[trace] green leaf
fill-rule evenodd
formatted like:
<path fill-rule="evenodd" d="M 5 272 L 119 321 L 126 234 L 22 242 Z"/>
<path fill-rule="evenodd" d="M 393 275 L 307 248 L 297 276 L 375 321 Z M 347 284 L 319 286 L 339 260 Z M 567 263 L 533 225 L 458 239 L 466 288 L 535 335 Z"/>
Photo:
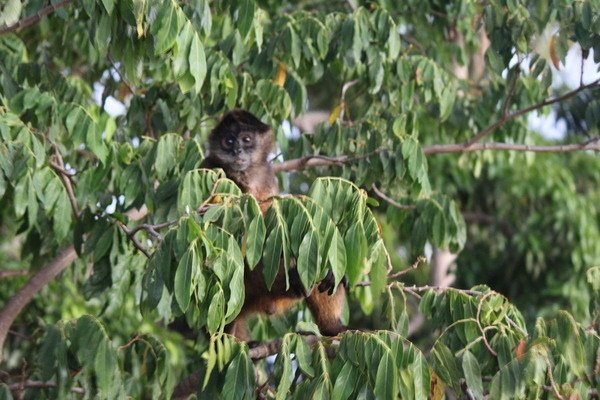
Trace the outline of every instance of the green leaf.
<path fill-rule="evenodd" d="M 185 76 L 186 72 L 191 77 L 189 73 L 189 63 L 190 45 L 195 33 L 191 24 L 188 22 L 183 25 L 183 29 L 178 33 L 176 40 L 176 46 L 173 52 L 174 59 L 173 60 L 173 72 L 176 79 L 180 79 Z"/>
<path fill-rule="evenodd" d="M 254 268 L 260 260 L 262 254 L 265 241 L 266 227 L 262 216 L 257 216 L 251 221 L 246 234 L 246 258 L 250 269 Z"/>
<path fill-rule="evenodd" d="M 112 245 L 113 241 L 113 236 L 114 230 L 110 228 L 103 231 L 93 245 L 93 248 L 91 248 L 87 251 L 93 251 L 92 262 L 96 262 L 106 255 Z"/>
<path fill-rule="evenodd" d="M 378 366 L 376 375 L 374 392 L 377 399 L 396 399 L 398 390 L 398 373 L 396 365 L 390 353 L 385 352 Z"/>
<path fill-rule="evenodd" d="M 19 16 L 21 15 L 22 8 L 24 3 L 19 0 L 9 0 L 2 6 L 2 12 L 0 15 L 0 26 L 9 26 L 15 23 L 19 20 Z"/>
<path fill-rule="evenodd" d="M 464 352 L 462 359 L 462 366 L 467 386 L 470 390 L 472 395 L 478 400 L 484 399 L 483 385 L 482 381 L 480 365 L 475 357 L 469 350 Z"/>
<path fill-rule="evenodd" d="M 115 3 L 114 0 L 102 0 L 102 3 L 108 14 L 111 15 L 114 8 Z"/>
<path fill-rule="evenodd" d="M 175 134 L 169 133 L 160 137 L 156 150 L 156 156 L 154 164 L 159 180 L 164 180 L 169 172 L 173 170 L 177 164 L 177 150 L 181 142 L 181 138 Z"/>
<path fill-rule="evenodd" d="M 51 325 L 46 328 L 46 332 L 43 339 L 42 343 L 38 352 L 38 364 L 40 367 L 40 377 L 44 380 L 49 380 L 54 375 L 57 362 L 59 355 L 57 354 L 62 348 L 64 344 L 61 332 L 54 326 Z"/>
<path fill-rule="evenodd" d="M 271 289 L 272 285 L 279 270 L 280 260 L 282 255 L 283 247 L 282 243 L 284 234 L 281 227 L 277 226 L 266 239 L 263 260 L 263 264 L 264 268 L 263 271 L 267 288 Z"/>
<path fill-rule="evenodd" d="M 52 214 L 53 220 L 53 226 L 54 230 L 55 238 L 59 242 L 66 238 L 70 228 L 72 219 L 72 215 L 71 204 L 65 189 L 63 188 L 60 192 L 59 196 Z"/>
<path fill-rule="evenodd" d="M 224 320 L 224 310 L 225 302 L 223 289 L 222 289 L 220 283 L 211 301 L 208 309 L 207 318 L 207 327 L 210 333 L 216 332 L 222 324 Z"/>
<path fill-rule="evenodd" d="M 280 264 L 283 258 L 283 268 L 287 268 L 287 251 L 288 242 L 286 234 L 285 221 L 282 216 L 280 205 L 275 201 L 268 211 L 267 216 L 267 231 L 271 231 L 265 242 L 263 254 L 263 272 L 268 290 L 270 290 L 277 274 L 280 268 Z"/>
<path fill-rule="evenodd" d="M 99 344 L 96 354 L 93 370 L 97 377 L 97 381 L 98 387 L 103 395 L 107 396 L 117 388 L 119 387 L 120 379 L 118 379 L 119 371 L 115 351 L 111 346 L 107 340 L 102 340 Z"/>
<path fill-rule="evenodd" d="M 140 304 L 140 310 L 143 316 L 145 316 L 155 311 L 162 297 L 164 289 L 165 283 L 162 278 L 160 269 L 160 265 L 158 265 L 151 259 L 142 281 L 142 298 Z"/>
<path fill-rule="evenodd" d="M 346 265 L 347 261 L 346 252 L 346 248 L 342 237 L 336 228 L 333 233 L 327 256 L 328 261 L 335 279 L 335 287 L 340 283 L 346 272 Z"/>
<path fill-rule="evenodd" d="M 375 258 L 373 261 L 371 271 L 370 273 L 371 287 L 373 294 L 378 295 L 382 292 L 385 287 L 387 283 L 387 262 L 384 245 L 381 241 L 377 247 L 378 249 L 371 257 Z"/>
<path fill-rule="evenodd" d="M 84 315 L 78 319 L 70 336 L 70 340 L 80 362 L 85 366 L 92 368 L 94 364 L 98 347 L 106 338 L 103 327 L 98 320 L 93 317 L 88 315 Z"/>
<path fill-rule="evenodd" d="M 32 176 L 28 174 L 27 179 L 28 184 L 27 187 L 27 203 L 28 217 L 29 225 L 33 226 L 37 225 L 38 211 L 39 207 L 36 195 L 35 185 L 34 185 Z"/>
<path fill-rule="evenodd" d="M 94 41 L 98 50 L 101 54 L 105 55 L 112 38 L 111 37 L 111 30 L 112 18 L 107 14 L 103 14 L 100 18 L 100 20 L 96 26 Z"/>
<path fill-rule="evenodd" d="M 254 373 L 251 361 L 246 351 L 242 350 L 232 361 L 229 365 L 226 371 L 222 394 L 224 400 L 232 400 L 251 399 L 254 388 Z"/>
<path fill-rule="evenodd" d="M 189 306 L 192 290 L 192 274 L 194 267 L 199 268 L 195 264 L 195 251 L 191 246 L 184 254 L 179 263 L 175 274 L 174 289 L 174 294 L 177 302 L 182 311 L 185 312 Z"/>
<path fill-rule="evenodd" d="M 314 369 L 311 364 L 311 353 L 307 345 L 302 336 L 297 336 L 295 342 L 294 353 L 298 362 L 298 366 L 303 373 L 310 377 L 314 377 Z"/>
<path fill-rule="evenodd" d="M 433 357 L 432 362 L 432 366 L 437 375 L 448 385 L 452 387 L 455 392 L 460 392 L 460 380 L 462 375 L 460 368 L 456 359 L 450 350 L 445 344 L 439 340 L 437 340 L 431 353 Z"/>
<path fill-rule="evenodd" d="M 342 368 L 336 379 L 333 390 L 332 395 L 332 400 L 344 400 L 349 399 L 355 388 L 358 378 L 358 372 L 351 362 L 346 362 Z"/>
<path fill-rule="evenodd" d="M 207 67 L 205 55 L 203 46 L 198 35 L 199 34 L 194 34 L 191 44 L 189 58 L 190 72 L 193 77 L 195 82 L 194 87 L 196 93 L 200 93 L 201 88 L 206 76 L 207 71 Z"/>
<path fill-rule="evenodd" d="M 393 24 L 389 32 L 388 43 L 388 59 L 392 62 L 396 61 L 400 53 L 401 48 L 401 44 L 400 37 L 398 31 L 398 27 Z"/>
<path fill-rule="evenodd" d="M 90 150 L 99 159 L 102 164 L 105 164 L 108 156 L 108 149 L 106 145 L 101 136 L 101 132 L 99 132 L 94 121 L 88 116 L 86 140 L 86 145 Z"/>
<path fill-rule="evenodd" d="M 344 237 L 345 247 L 347 251 L 347 263 L 346 272 L 351 286 L 359 282 L 365 272 L 364 268 L 367 252 L 367 244 L 363 224 L 360 222 L 352 225 Z"/>
<path fill-rule="evenodd" d="M 239 6 L 237 10 L 237 28 L 242 38 L 245 39 L 250 31 L 253 24 L 255 8 L 254 0 L 242 0 L 239 2 Z"/>
<path fill-rule="evenodd" d="M 569 367 L 575 375 L 582 378 L 585 374 L 585 360 L 584 349 L 577 324 L 571 315 L 565 311 L 559 311 L 552 326 L 555 331 L 557 348 L 562 359 L 564 359 Z"/>
<path fill-rule="evenodd" d="M 316 232 L 311 230 L 304 237 L 299 247 L 298 262 L 297 266 L 299 275 L 305 289 L 309 291 L 316 281 L 317 277 L 319 262 L 318 263 L 319 247 Z"/>
<path fill-rule="evenodd" d="M 177 11 L 172 1 L 167 0 L 163 2 L 163 6 L 160 10 L 155 22 L 159 27 L 154 35 L 155 43 L 155 47 L 154 49 L 155 55 L 160 55 L 172 48 L 175 43 L 179 31 Z"/>
<path fill-rule="evenodd" d="M 452 88 L 446 87 L 442 92 L 440 103 L 440 117 L 441 121 L 445 120 L 449 117 L 452 110 L 453 110 L 454 102 L 456 97 L 456 93 Z"/>
<path fill-rule="evenodd" d="M 290 348 L 291 334 L 287 334 L 284 338 L 276 360 L 276 367 L 278 370 L 282 370 L 277 389 L 276 400 L 283 400 L 288 398 L 290 393 L 289 392 L 292 384 L 293 372 L 292 370 Z"/>

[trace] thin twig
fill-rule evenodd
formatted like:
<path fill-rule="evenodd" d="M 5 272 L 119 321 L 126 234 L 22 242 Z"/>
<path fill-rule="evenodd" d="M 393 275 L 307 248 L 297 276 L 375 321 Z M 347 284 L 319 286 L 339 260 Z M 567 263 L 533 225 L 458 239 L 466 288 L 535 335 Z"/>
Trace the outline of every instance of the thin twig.
<path fill-rule="evenodd" d="M 413 36 L 406 34 L 400 34 L 400 38 L 403 39 L 418 50 L 420 54 L 425 55 L 427 54 L 426 50 L 423 45 L 418 42 Z"/>
<path fill-rule="evenodd" d="M 0 28 L 0 35 L 6 34 L 29 26 L 40 21 L 43 17 L 48 15 L 68 5 L 73 0 L 63 0 L 57 3 L 49 5 L 30 16 L 24 18 L 20 20 L 16 23 L 10 26 L 6 27 Z"/>
<path fill-rule="evenodd" d="M 52 161 L 49 161 L 49 165 L 58 172 L 68 177 L 72 177 L 76 175 L 76 173 L 68 171 L 63 167 L 62 167 L 58 164 Z"/>
<path fill-rule="evenodd" d="M 80 211 L 78 207 L 71 180 L 72 174 L 68 173 L 64 167 L 64 162 L 59 150 L 58 147 L 54 146 L 54 155 L 53 157 L 55 161 L 51 159 L 48 164 L 56 171 L 60 178 L 67 193 L 71 206 L 73 213 L 76 219 L 80 215 Z"/>
<path fill-rule="evenodd" d="M 479 296 L 484 292 L 474 290 L 466 289 L 462 289 L 446 286 L 435 286 L 431 285 L 419 286 L 414 285 L 409 287 L 403 287 L 406 289 L 413 291 L 417 293 L 419 292 L 423 292 L 431 290 L 435 291 L 439 293 L 449 291 L 453 291 L 465 294 L 471 296 Z"/>
<path fill-rule="evenodd" d="M 426 258 L 422 255 L 417 257 L 416 261 L 409 267 L 392 274 L 388 275 L 388 279 L 391 280 L 397 279 L 397 278 L 418 268 L 418 267 L 426 262 Z"/>
<path fill-rule="evenodd" d="M 506 315 L 504 318 L 511 326 L 519 331 L 524 337 L 528 337 L 528 333 L 525 331 L 519 326 L 509 317 Z"/>
<path fill-rule="evenodd" d="M 50 381 L 48 382 L 32 380 L 25 380 L 27 381 L 15 383 L 8 385 L 9 389 L 14 392 L 21 392 L 27 388 L 41 388 L 39 389 L 48 388 L 56 388 L 59 386 L 54 382 Z M 79 394 L 86 394 L 85 389 L 78 387 L 71 387 L 70 390 L 71 392 Z"/>
<path fill-rule="evenodd" d="M 547 374 L 551 385 L 550 385 L 555 396 L 560 400 L 564 400 L 564 398 L 560 393 L 558 389 L 558 387 L 554 379 L 552 371 L 552 366 L 547 356 L 546 355 L 545 360 L 547 367 Z"/>
<path fill-rule="evenodd" d="M 118 347 L 118 350 L 122 350 L 127 348 L 129 347 L 136 342 L 140 340 L 140 335 L 135 335 L 130 341 L 123 345 Z"/>
<path fill-rule="evenodd" d="M 135 236 L 135 232 L 129 229 L 126 225 L 119 221 L 117 221 L 117 224 L 128 237 L 132 242 L 136 248 L 144 254 L 147 258 L 151 258 L 151 255 L 148 251 L 139 241 Z"/>
<path fill-rule="evenodd" d="M 131 229 L 130 232 L 134 234 L 141 230 L 146 230 L 150 234 L 158 239 L 162 241 L 163 239 L 162 235 L 157 231 L 159 230 L 176 224 L 180 221 L 174 220 L 158 224 L 141 224 Z"/>
<path fill-rule="evenodd" d="M 490 296 L 496 292 L 488 292 L 481 297 L 478 304 L 476 318 L 476 323 L 480 331 L 483 342 L 486 347 L 491 354 L 495 357 L 497 357 L 497 352 L 493 349 L 488 341 L 483 328 L 480 320 L 481 310 L 485 299 Z"/>
<path fill-rule="evenodd" d="M 378 189 L 378 188 L 374 183 L 372 186 L 373 191 L 378 195 L 376 196 L 380 197 L 380 198 L 396 208 L 404 210 L 413 210 L 417 207 L 414 205 L 404 205 L 397 202 L 389 197 Z"/>
<path fill-rule="evenodd" d="M 351 157 L 345 155 L 332 157 L 319 155 L 310 155 L 295 159 L 285 161 L 281 163 L 274 164 L 273 167 L 274 172 L 295 171 L 310 167 L 338 165 L 339 166 L 348 163 L 363 160 L 387 150 L 382 146 L 370 152 L 359 156 Z"/>
<path fill-rule="evenodd" d="M 0 279 L 14 277 L 21 276 L 25 276 L 29 274 L 29 271 L 25 269 L 18 269 L 16 270 L 0 270 Z"/>

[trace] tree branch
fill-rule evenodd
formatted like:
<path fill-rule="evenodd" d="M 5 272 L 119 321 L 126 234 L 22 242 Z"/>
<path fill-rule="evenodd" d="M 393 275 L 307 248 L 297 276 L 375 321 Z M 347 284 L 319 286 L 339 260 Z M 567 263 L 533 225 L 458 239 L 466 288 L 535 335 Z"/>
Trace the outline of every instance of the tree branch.
<path fill-rule="evenodd" d="M 34 275 L 30 278 L 28 282 L 15 293 L 0 312 L 0 362 L 2 361 L 3 349 L 10 328 L 14 321 L 23 309 L 43 287 L 71 264 L 77 257 L 74 247 L 75 246 L 71 245 L 58 252 L 57 256 L 44 266 Z M 144 207 L 139 210 L 131 210 L 125 213 L 131 220 L 139 220 L 146 216 L 149 211 Z"/>
<path fill-rule="evenodd" d="M 20 20 L 16 23 L 10 26 L 6 27 L 0 28 L 0 36 L 29 26 L 34 24 L 41 20 L 43 17 L 48 15 L 70 4 L 74 0 L 63 0 L 57 3 L 49 5 L 30 16 L 24 18 Z"/>
<path fill-rule="evenodd" d="M 69 246 L 58 253 L 56 257 L 33 276 L 30 279 L 8 302 L 0 313 L 0 361 L 2 361 L 2 349 L 10 327 L 18 315 L 22 310 L 32 299 L 37 292 L 47 283 L 53 279 L 64 269 L 74 261 L 77 257 L 73 246 Z"/>
<path fill-rule="evenodd" d="M 596 137 L 580 144 L 556 145 L 531 145 L 500 143 L 489 143 L 475 144 L 467 146 L 463 144 L 433 145 L 423 147 L 424 154 L 457 153 L 462 153 L 486 150 L 501 150 L 508 151 L 531 152 L 561 153 L 587 150 L 600 151 L 600 137 Z"/>
<path fill-rule="evenodd" d="M 529 152 L 560 153 L 591 150 L 594 151 L 600 151 L 600 137 L 595 137 L 587 141 L 579 144 L 555 145 L 530 145 L 503 143 L 492 143 L 474 144 L 466 147 L 464 143 L 458 144 L 441 144 L 424 146 L 422 151 L 426 154 L 463 153 L 487 150 L 506 151 Z M 384 147 L 380 147 L 375 150 L 366 154 L 355 157 L 351 157 L 346 155 L 332 156 L 310 155 L 273 164 L 272 168 L 276 173 L 283 172 L 291 172 L 313 167 L 334 166 L 339 166 L 371 157 L 386 150 Z"/>
<path fill-rule="evenodd" d="M 379 197 L 396 208 L 404 210 L 413 210 L 417 207 L 416 206 L 411 204 L 407 205 L 401 204 L 389 197 L 385 194 L 379 190 L 375 184 L 373 184 L 372 187 L 373 190 L 377 195 Z"/>
<path fill-rule="evenodd" d="M 387 150 L 382 146 L 374 150 L 363 155 L 352 157 L 345 155 L 329 157 L 330 156 L 314 155 L 310 155 L 295 159 L 289 160 L 279 163 L 273 165 L 273 169 L 276 173 L 280 172 L 293 171 L 299 170 L 310 167 L 327 166 L 335 165 L 340 166 L 344 164 L 361 160 L 366 159 L 372 156 Z"/>
<path fill-rule="evenodd" d="M 505 123 L 522 115 L 549 105 L 563 101 L 572 97 L 584 90 L 591 88 L 600 84 L 600 79 L 599 79 L 589 84 L 580 86 L 577 88 L 560 96 L 551 99 L 547 99 L 541 102 L 519 110 L 509 114 L 504 113 L 502 117 L 498 120 L 485 128 L 473 137 L 461 145 L 465 148 L 469 148 L 484 137 L 492 132 L 497 128 Z"/>

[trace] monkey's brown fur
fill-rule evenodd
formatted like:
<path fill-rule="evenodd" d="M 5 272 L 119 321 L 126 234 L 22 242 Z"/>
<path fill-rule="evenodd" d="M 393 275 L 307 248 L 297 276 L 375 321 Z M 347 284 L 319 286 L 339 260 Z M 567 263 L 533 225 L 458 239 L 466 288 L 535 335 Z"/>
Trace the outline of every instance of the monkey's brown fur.
<path fill-rule="evenodd" d="M 270 128 L 248 112 L 243 110 L 234 110 L 225 115 L 209 136 L 209 154 L 200 166 L 204 168 L 222 168 L 228 178 L 234 181 L 244 193 L 252 194 L 260 203 L 264 214 L 270 205 L 269 198 L 278 194 L 277 180 L 267 159 L 269 153 L 272 148 L 272 133 Z M 255 313 L 276 314 L 281 313 L 291 307 L 304 297 L 304 289 L 295 268 L 291 268 L 289 272 L 290 289 L 286 291 L 286 278 L 282 263 L 270 291 L 265 285 L 262 263 L 259 263 L 253 271 L 246 268 L 244 277 L 245 287 L 245 301 L 240 313 L 232 323 L 228 325 L 227 331 L 242 340 L 250 340 L 245 324 L 246 318 Z M 341 322 L 341 315 L 346 295 L 345 287 L 341 283 L 331 296 L 327 290 L 321 292 L 317 286 L 313 287 L 306 299 L 309 307 L 322 334 L 330 336 L 334 336 L 346 329 Z"/>

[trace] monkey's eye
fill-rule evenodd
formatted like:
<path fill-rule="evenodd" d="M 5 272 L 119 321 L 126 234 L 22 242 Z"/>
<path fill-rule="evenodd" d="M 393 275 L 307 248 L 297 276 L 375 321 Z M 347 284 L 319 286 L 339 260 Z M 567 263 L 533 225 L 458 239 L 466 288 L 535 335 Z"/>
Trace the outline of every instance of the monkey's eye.
<path fill-rule="evenodd" d="M 222 140 L 222 145 L 223 147 L 228 149 L 233 147 L 234 143 L 234 139 L 232 138 L 227 138 Z"/>
<path fill-rule="evenodd" d="M 252 143 L 253 141 L 253 134 L 250 132 L 241 132 L 237 139 L 241 140 L 245 145 L 248 145 Z"/>

